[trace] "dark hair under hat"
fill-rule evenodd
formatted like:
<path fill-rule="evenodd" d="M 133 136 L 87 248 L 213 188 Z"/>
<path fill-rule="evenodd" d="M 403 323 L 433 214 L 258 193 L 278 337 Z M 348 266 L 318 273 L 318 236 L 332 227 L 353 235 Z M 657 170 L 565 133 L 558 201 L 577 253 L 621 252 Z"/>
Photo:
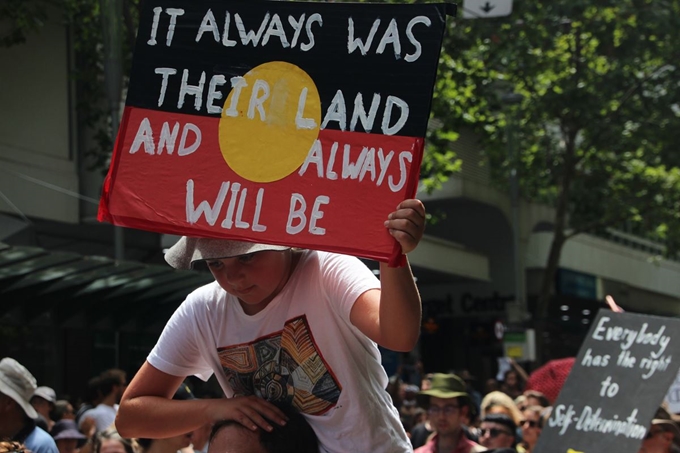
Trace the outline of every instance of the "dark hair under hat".
<path fill-rule="evenodd" d="M 500 424 L 505 426 L 509 428 L 511 432 L 515 433 L 517 426 L 511 417 L 506 414 L 496 413 L 491 414 L 487 414 L 482 421 L 485 422 L 490 422 Z"/>

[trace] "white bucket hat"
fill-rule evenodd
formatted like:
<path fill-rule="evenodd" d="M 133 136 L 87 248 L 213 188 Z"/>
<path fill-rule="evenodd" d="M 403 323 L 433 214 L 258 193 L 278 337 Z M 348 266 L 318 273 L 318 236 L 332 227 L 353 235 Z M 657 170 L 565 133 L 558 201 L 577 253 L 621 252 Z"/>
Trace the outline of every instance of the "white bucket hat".
<path fill-rule="evenodd" d="M 195 262 L 204 260 L 230 258 L 262 251 L 281 251 L 291 249 L 287 246 L 273 245 L 241 241 L 237 241 L 224 239 L 200 238 L 188 237 L 184 236 L 164 254 L 165 260 L 173 267 L 177 269 L 190 269 Z"/>
<path fill-rule="evenodd" d="M 39 386 L 35 391 L 32 396 L 37 396 L 42 398 L 51 403 L 54 403 L 56 400 L 56 394 L 55 390 L 49 387 L 45 386 Z"/>
<path fill-rule="evenodd" d="M 12 358 L 5 357 L 0 362 L 0 392 L 13 399 L 16 403 L 20 405 L 28 417 L 32 419 L 38 419 L 38 414 L 29 402 L 36 389 L 36 380 L 32 374 L 22 365 Z"/>

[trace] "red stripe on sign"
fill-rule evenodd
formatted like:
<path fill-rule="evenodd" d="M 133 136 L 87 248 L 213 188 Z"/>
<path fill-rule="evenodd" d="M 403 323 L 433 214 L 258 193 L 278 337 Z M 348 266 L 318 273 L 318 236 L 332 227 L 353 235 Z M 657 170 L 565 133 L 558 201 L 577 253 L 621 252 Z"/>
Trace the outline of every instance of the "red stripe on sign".
<path fill-rule="evenodd" d="M 382 224 L 401 201 L 415 196 L 419 165 L 422 158 L 423 140 L 419 138 L 327 130 L 320 131 L 301 165 L 290 174 L 277 181 L 264 183 L 251 181 L 235 173 L 227 164 L 220 148 L 218 131 L 219 119 L 127 107 L 100 203 L 99 218 L 118 225 L 165 233 L 257 241 L 344 253 L 397 263 L 401 256 L 398 246 Z"/>

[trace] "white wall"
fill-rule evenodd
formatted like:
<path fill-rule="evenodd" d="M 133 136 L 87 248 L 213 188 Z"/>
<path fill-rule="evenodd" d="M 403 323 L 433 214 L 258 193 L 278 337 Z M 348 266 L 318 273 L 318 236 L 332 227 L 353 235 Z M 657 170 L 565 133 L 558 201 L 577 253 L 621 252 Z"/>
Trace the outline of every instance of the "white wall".
<path fill-rule="evenodd" d="M 67 32 L 56 12 L 53 17 L 39 33 L 31 34 L 27 43 L 0 49 L 0 140 L 0 191 L 25 215 L 67 222 L 77 222 L 79 218 L 78 199 L 60 192 L 59 188 L 78 193 L 78 181 L 75 149 L 71 147 L 70 129 L 71 125 Z M 7 202 L 0 197 L 0 211 L 12 213 L 17 211 Z"/>

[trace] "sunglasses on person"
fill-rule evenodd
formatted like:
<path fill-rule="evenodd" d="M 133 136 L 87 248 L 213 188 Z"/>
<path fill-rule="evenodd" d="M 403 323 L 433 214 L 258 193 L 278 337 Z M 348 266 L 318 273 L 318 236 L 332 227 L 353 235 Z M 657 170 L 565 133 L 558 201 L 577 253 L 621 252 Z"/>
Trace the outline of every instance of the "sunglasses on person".
<path fill-rule="evenodd" d="M 501 434 L 504 434 L 510 436 L 514 436 L 511 432 L 504 430 L 496 428 L 481 428 L 479 429 L 480 437 L 484 437 L 488 434 L 490 438 L 495 438 Z"/>
<path fill-rule="evenodd" d="M 537 421 L 531 420 L 524 420 L 520 421 L 520 426 L 528 425 L 530 428 L 534 428 L 539 427 L 539 425 Z"/>
<path fill-rule="evenodd" d="M 430 406 L 427 411 L 429 415 L 438 415 L 442 413 L 447 416 L 455 414 L 460 408 L 460 406 L 454 405 L 447 405 L 442 407 L 438 406 Z"/>

